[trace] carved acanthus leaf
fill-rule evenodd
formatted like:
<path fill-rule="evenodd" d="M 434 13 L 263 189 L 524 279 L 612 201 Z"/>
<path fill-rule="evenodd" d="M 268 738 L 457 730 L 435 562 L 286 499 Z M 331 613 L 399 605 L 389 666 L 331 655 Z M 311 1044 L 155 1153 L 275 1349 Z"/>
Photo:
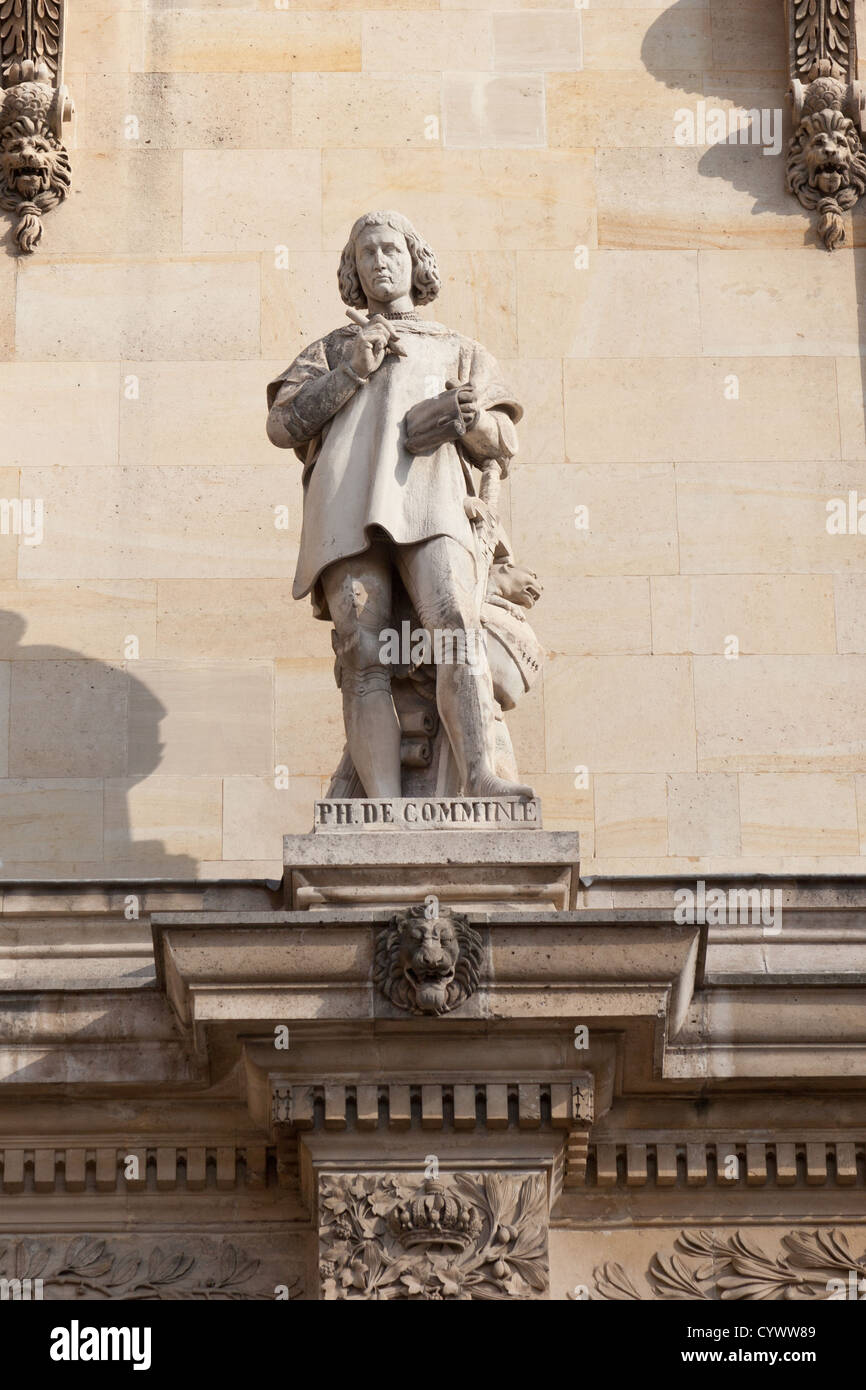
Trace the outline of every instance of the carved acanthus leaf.
<path fill-rule="evenodd" d="M 62 0 L 0 0 L 0 61 L 4 75 L 11 64 L 28 59 L 45 64 L 53 84 L 57 85 L 59 78 L 59 65 L 62 30 Z"/>
<path fill-rule="evenodd" d="M 642 1297 L 621 1265 L 615 1262 L 609 1262 L 594 1271 L 594 1278 L 597 1288 L 603 1299 L 613 1301 L 639 1301 Z M 575 1298 L 574 1294 L 569 1294 L 569 1298 Z"/>
<path fill-rule="evenodd" d="M 853 1256 L 844 1233 L 833 1230 L 799 1231 L 784 1235 L 778 1257 L 769 1257 L 753 1237 L 740 1231 L 724 1237 L 708 1230 L 682 1231 L 676 1240 L 674 1253 L 657 1252 L 649 1263 L 647 1292 L 639 1293 L 620 1264 L 608 1263 L 593 1272 L 597 1294 L 601 1299 L 778 1300 L 825 1299 L 833 1298 L 831 1279 L 846 1285 L 863 1277 L 866 1255 Z"/>
<path fill-rule="evenodd" d="M 650 1265 L 650 1275 L 662 1296 L 667 1299 L 704 1300 L 712 1296 L 700 1282 L 696 1270 L 677 1254 L 665 1255 L 656 1253 Z"/>
<path fill-rule="evenodd" d="M 62 1249 L 36 1239 L 20 1240 L 0 1248 L 0 1278 L 43 1280 L 45 1298 L 121 1299 L 131 1301 L 199 1300 L 204 1301 L 229 1301 L 273 1297 L 273 1288 L 263 1291 L 249 1284 L 261 1264 L 231 1243 L 193 1242 L 193 1248 L 170 1241 L 153 1246 L 146 1257 L 138 1244 L 127 1252 L 121 1243 L 82 1234 L 71 1239 Z M 289 1287 L 289 1298 L 298 1297 L 301 1291 L 297 1279 Z"/>
<path fill-rule="evenodd" d="M 849 78 L 850 38 L 850 15 L 849 0 L 792 0 L 793 50 L 796 76 L 807 82 L 816 74 L 815 65 L 823 59 L 831 66 L 827 74 L 844 79 Z"/>

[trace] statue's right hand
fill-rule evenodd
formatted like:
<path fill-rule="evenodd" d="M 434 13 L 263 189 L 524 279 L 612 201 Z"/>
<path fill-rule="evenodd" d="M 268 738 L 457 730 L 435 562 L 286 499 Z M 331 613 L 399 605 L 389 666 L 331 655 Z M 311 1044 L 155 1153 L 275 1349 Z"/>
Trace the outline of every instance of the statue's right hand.
<path fill-rule="evenodd" d="M 351 369 L 361 377 L 367 378 L 379 367 L 384 359 L 392 331 L 386 321 L 380 316 L 373 316 L 353 337 L 346 350 L 346 358 Z"/>

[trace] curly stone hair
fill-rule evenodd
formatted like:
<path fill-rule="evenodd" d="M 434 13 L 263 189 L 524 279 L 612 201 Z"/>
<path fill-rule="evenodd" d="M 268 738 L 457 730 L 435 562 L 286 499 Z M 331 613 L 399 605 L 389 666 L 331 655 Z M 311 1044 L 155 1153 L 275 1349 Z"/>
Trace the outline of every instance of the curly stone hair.
<path fill-rule="evenodd" d="M 367 303 L 356 267 L 355 246 L 358 237 L 365 228 L 373 226 L 386 226 L 401 233 L 405 239 L 413 263 L 412 296 L 414 304 L 421 305 L 432 302 L 438 294 L 441 286 L 441 279 L 435 256 L 430 246 L 422 239 L 409 221 L 400 213 L 389 211 L 378 211 L 365 214 L 354 223 L 341 257 L 338 273 L 338 281 L 341 297 L 346 304 L 359 309 L 366 309 Z"/>

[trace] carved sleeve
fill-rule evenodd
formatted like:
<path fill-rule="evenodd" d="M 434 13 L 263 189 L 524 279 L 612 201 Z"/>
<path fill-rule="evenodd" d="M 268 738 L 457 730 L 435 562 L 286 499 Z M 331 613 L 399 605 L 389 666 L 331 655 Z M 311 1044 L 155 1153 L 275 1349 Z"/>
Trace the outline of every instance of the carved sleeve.
<path fill-rule="evenodd" d="M 365 382 L 342 360 L 332 369 L 329 363 L 324 339 L 306 349 L 286 371 L 268 387 L 269 413 L 267 423 L 268 438 L 278 447 L 293 448 L 303 457 L 306 445 L 319 434 L 324 426 Z"/>
<path fill-rule="evenodd" d="M 488 459 L 499 459 L 505 466 L 517 452 L 517 433 L 513 420 L 501 408 L 482 409 L 474 427 L 463 436 L 461 443 L 474 462 L 481 462 Z M 504 466 L 502 471 L 504 476 L 508 468 Z"/>
<path fill-rule="evenodd" d="M 524 412 L 511 390 L 503 382 L 498 364 L 487 350 L 475 344 L 468 378 L 476 387 L 480 409 L 479 417 L 474 427 L 461 438 L 460 443 L 471 461 L 478 464 L 490 459 L 499 459 L 503 478 L 507 475 L 509 462 L 517 452 L 518 444 L 516 425 Z"/>

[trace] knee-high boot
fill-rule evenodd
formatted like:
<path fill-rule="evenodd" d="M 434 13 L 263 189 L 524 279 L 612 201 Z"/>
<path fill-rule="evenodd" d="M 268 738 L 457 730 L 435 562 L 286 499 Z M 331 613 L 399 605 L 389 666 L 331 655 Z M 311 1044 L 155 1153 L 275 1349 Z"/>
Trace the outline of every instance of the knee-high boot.
<path fill-rule="evenodd" d="M 343 711 L 348 750 L 367 797 L 385 798 L 401 796 L 401 732 L 390 689 L 390 679 L 387 671 L 379 667 L 371 670 L 352 671 L 344 669 L 342 675 Z"/>
<path fill-rule="evenodd" d="M 492 681 L 486 658 L 471 662 L 440 663 L 437 667 L 436 693 L 439 712 L 457 762 L 463 794 L 473 796 L 534 796 L 531 786 L 505 780 L 495 775 L 495 714 Z"/>

